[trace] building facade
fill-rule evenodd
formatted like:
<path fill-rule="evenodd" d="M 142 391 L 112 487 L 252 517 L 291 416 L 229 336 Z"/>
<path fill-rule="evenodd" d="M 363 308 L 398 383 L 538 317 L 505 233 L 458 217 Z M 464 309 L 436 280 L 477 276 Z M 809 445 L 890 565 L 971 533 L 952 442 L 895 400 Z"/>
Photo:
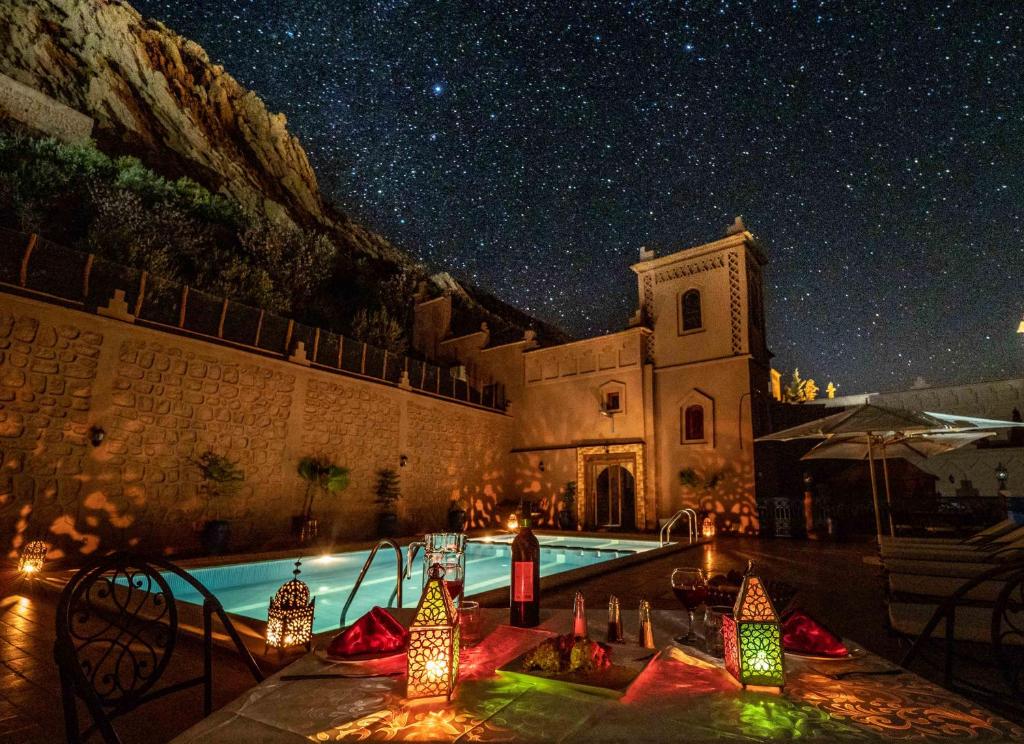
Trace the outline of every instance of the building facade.
<path fill-rule="evenodd" d="M 474 387 L 501 386 L 508 400 L 513 432 L 506 479 L 508 491 L 533 501 L 551 518 L 564 506 L 566 492 L 575 486 L 574 508 L 577 524 L 589 529 L 651 530 L 685 506 L 715 514 L 720 529 L 756 532 L 754 438 L 766 431 L 770 381 L 763 306 L 764 250 L 738 219 L 723 239 L 658 257 L 642 248 L 640 261 L 631 267 L 637 278 L 638 310 L 624 331 L 550 347 L 540 347 L 531 333 L 509 343 L 492 343 L 488 329 L 457 337 L 450 336 L 451 298 L 445 295 L 417 305 L 412 345 L 424 355 L 458 366 Z"/>

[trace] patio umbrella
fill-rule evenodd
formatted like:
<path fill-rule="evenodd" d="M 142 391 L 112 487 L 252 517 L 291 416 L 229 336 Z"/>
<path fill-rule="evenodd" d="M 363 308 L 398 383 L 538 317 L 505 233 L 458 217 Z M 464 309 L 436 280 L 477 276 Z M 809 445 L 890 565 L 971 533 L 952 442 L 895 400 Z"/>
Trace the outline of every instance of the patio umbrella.
<path fill-rule="evenodd" d="M 879 507 L 874 460 L 877 451 L 882 453 L 883 463 L 887 446 L 908 447 L 940 446 L 941 439 L 932 445 L 916 445 L 913 440 L 926 435 L 945 435 L 990 432 L 996 429 L 1016 427 L 1022 423 L 923 411 L 911 411 L 867 404 L 863 404 L 844 411 L 758 438 L 756 441 L 787 441 L 804 438 L 829 440 L 836 438 L 848 440 L 861 437 L 869 467 L 877 535 L 882 535 L 881 513 Z M 853 445 L 853 441 L 847 441 L 847 445 Z M 963 441 L 958 446 L 968 443 Z"/>
<path fill-rule="evenodd" d="M 803 456 L 800 460 L 830 459 L 871 460 L 876 456 L 881 458 L 890 534 L 895 534 L 892 517 L 891 494 L 887 463 L 888 459 L 911 459 L 915 457 L 926 458 L 951 451 L 985 438 L 995 436 L 995 432 L 919 433 L 908 434 L 901 438 L 886 439 L 879 436 L 880 455 L 876 455 L 871 435 L 836 435 L 818 444 Z M 877 508 L 877 497 L 872 468 L 872 486 L 876 509 L 876 526 L 879 526 L 880 519 Z"/>

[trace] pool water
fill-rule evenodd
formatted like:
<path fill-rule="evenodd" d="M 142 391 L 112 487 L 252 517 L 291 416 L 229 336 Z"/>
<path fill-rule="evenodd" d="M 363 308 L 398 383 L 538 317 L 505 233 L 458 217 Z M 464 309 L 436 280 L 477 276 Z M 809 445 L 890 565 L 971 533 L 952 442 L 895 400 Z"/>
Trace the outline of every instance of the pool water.
<path fill-rule="evenodd" d="M 294 558 L 193 569 L 188 571 L 217 597 L 228 612 L 264 621 L 270 599 L 280 585 L 292 577 Z M 339 627 L 340 614 L 370 550 L 303 558 L 301 578 L 316 598 L 314 633 Z M 659 547 L 656 541 L 647 541 L 538 535 L 541 546 L 541 576 L 547 576 L 612 560 Z M 509 585 L 511 535 L 470 540 L 467 546 L 465 596 Z M 387 606 L 395 587 L 396 564 L 393 550 L 382 546 L 348 611 L 346 621 L 350 623 L 376 605 Z M 403 582 L 403 606 L 414 606 L 419 597 L 422 584 L 422 549 L 417 555 L 412 576 Z M 176 577 L 168 575 L 167 579 L 174 596 L 180 601 L 201 604 L 201 597 L 193 588 Z"/>

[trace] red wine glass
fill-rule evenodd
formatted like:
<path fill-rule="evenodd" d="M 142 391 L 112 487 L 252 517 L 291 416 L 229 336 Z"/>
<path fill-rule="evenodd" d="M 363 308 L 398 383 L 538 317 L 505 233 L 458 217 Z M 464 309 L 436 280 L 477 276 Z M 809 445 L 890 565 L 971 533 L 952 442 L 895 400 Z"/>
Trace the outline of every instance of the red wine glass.
<path fill-rule="evenodd" d="M 707 600 L 708 587 L 706 577 L 702 569 L 696 568 L 676 568 L 671 575 L 671 582 L 673 593 L 686 609 L 688 614 L 688 630 L 686 635 L 675 638 L 676 642 L 687 643 L 692 643 L 696 641 L 696 636 L 694 632 L 694 610 Z"/>

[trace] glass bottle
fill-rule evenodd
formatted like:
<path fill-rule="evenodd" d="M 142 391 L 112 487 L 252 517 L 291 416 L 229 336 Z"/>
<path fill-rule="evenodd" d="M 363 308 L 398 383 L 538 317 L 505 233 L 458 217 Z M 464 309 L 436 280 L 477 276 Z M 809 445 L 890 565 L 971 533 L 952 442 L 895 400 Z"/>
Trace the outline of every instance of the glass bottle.
<path fill-rule="evenodd" d="M 510 625 L 517 627 L 536 627 L 540 621 L 540 546 L 530 527 L 530 517 L 525 517 L 520 520 L 521 529 L 513 541 L 511 548 L 510 619 Z"/>

